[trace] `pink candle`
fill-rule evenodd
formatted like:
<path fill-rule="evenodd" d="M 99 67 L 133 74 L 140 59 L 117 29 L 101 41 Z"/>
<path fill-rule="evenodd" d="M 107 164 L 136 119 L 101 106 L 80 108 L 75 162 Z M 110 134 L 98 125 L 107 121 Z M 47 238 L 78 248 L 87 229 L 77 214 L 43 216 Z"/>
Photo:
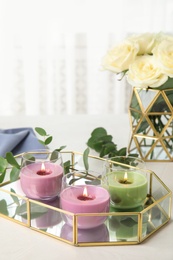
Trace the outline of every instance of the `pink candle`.
<path fill-rule="evenodd" d="M 108 212 L 109 210 L 110 198 L 109 194 L 107 190 L 101 187 L 90 185 L 81 185 L 79 186 L 72 186 L 65 189 L 61 192 L 60 197 L 60 206 L 63 210 L 68 211 L 74 213 L 101 213 Z M 102 224 L 103 224 L 107 217 L 103 216 L 81 216 L 79 217 L 78 218 L 78 228 L 85 229 L 96 227 Z M 66 213 L 65 218 L 66 223 L 72 226 L 72 217 Z M 85 186 L 87 189 L 87 195 L 83 193 Z"/>
<path fill-rule="evenodd" d="M 27 165 L 21 169 L 20 178 L 21 186 L 23 190 L 27 197 L 34 199 L 43 200 L 47 200 L 52 199 L 59 195 L 61 189 L 63 173 L 63 168 L 55 163 L 47 162 L 44 163 L 44 169 L 41 168 L 42 164 L 41 162 L 36 162 L 38 163 L 33 163 Z"/>

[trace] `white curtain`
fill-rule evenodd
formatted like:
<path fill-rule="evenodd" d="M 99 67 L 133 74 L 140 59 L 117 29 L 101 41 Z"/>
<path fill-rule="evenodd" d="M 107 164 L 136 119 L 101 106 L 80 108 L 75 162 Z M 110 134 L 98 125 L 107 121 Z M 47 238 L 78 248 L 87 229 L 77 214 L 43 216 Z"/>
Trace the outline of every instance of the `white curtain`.
<path fill-rule="evenodd" d="M 127 112 L 131 87 L 127 85 L 125 81 L 117 81 L 115 75 L 107 71 L 101 71 L 100 65 L 102 58 L 110 47 L 121 40 L 129 34 L 135 33 L 152 32 L 160 32 L 171 33 L 173 30 L 173 0 L 0 0 L 0 115 L 17 115 L 21 114 L 25 115 L 54 114 L 95 114 Z"/>

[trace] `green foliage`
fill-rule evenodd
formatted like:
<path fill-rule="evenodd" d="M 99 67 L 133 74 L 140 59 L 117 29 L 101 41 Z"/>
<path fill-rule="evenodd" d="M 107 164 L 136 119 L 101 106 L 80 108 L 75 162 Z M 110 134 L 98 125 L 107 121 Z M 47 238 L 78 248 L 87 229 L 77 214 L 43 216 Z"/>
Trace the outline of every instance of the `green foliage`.
<path fill-rule="evenodd" d="M 13 182 L 19 179 L 20 169 L 16 168 L 17 167 L 12 167 L 10 174 L 10 182 Z"/>
<path fill-rule="evenodd" d="M 112 136 L 107 134 L 107 132 L 104 128 L 100 127 L 98 127 L 92 131 L 91 136 L 87 142 L 88 147 L 89 147 L 97 152 L 98 152 L 100 157 L 105 157 L 103 156 L 110 154 L 108 153 L 113 153 L 117 151 L 117 147 L 116 144 L 114 144 L 112 140 L 113 138 Z"/>
<path fill-rule="evenodd" d="M 122 148 L 119 150 L 117 149 L 117 145 L 113 142 L 113 138 L 112 135 L 107 134 L 107 132 L 103 127 L 99 127 L 97 128 L 96 128 L 92 131 L 91 136 L 88 140 L 87 143 L 88 147 L 89 147 L 98 152 L 100 157 L 104 157 L 106 156 L 110 158 L 112 157 L 119 156 L 126 156 L 127 154 L 127 149 L 126 147 Z M 137 156 L 137 154 L 129 154 L 129 156 Z"/>
<path fill-rule="evenodd" d="M 170 112 L 170 110 L 162 95 L 159 95 L 159 96 L 152 106 L 150 111 L 148 111 L 152 114 L 148 116 L 157 131 L 160 132 L 162 131 L 165 125 L 164 126 L 164 122 L 162 122 L 162 118 L 160 114 L 157 115 L 157 113 Z M 157 90 L 165 90 L 164 95 L 166 95 L 168 99 L 172 106 L 173 106 L 173 92 L 172 88 L 173 82 L 173 78 L 171 78 L 169 77 L 167 81 L 162 85 L 157 88 L 154 89 Z M 140 111 L 139 101 L 137 100 L 135 95 L 133 95 L 131 102 L 131 107 L 138 111 Z M 148 127 L 148 122 L 144 121 L 143 121 L 141 125 L 140 129 L 138 129 L 138 133 L 142 132 L 144 135 Z M 132 111 L 132 116 L 138 121 L 140 117 L 140 114 L 135 112 L 136 111 Z M 145 90 L 141 89 L 141 93 L 142 92 L 146 91 L 146 93 L 153 88 L 147 87 L 149 88 Z M 147 97 L 147 94 L 145 98 L 150 98 L 150 96 Z M 166 119 L 166 114 L 165 117 Z"/>
<path fill-rule="evenodd" d="M 67 147 L 65 146 L 59 146 L 61 147 L 54 150 L 57 151 L 59 152 L 65 148 Z"/>
<path fill-rule="evenodd" d="M 46 146 L 52 142 L 53 137 L 51 135 L 47 134 L 47 133 L 44 129 L 39 127 L 35 127 L 35 131 L 41 136 L 42 136 L 44 140 L 39 139 L 39 142 L 44 145 Z"/>
<path fill-rule="evenodd" d="M 6 171 L 8 164 L 6 159 L 2 157 L 0 157 L 0 183 L 2 183 L 5 177 Z"/>
<path fill-rule="evenodd" d="M 173 83 L 173 78 L 168 77 L 168 80 L 162 85 L 157 88 L 154 89 L 163 90 L 168 89 L 172 89 Z"/>
<path fill-rule="evenodd" d="M 134 167 L 138 165 L 138 163 L 135 158 L 139 157 L 138 156 L 138 154 L 133 154 L 133 157 L 125 156 L 121 156 L 113 158 L 112 157 L 112 161 L 123 163 L 123 164 L 128 165 L 134 166 Z M 123 168 L 129 168 L 127 167 L 123 166 L 125 167 Z"/>
<path fill-rule="evenodd" d="M 11 152 L 7 152 L 6 155 L 7 162 L 13 166 L 18 169 L 20 169 L 20 166 Z"/>
<path fill-rule="evenodd" d="M 88 157 L 89 153 L 89 151 L 90 151 L 88 147 L 84 152 L 83 155 L 83 160 L 86 171 L 87 173 L 89 169 Z"/>
<path fill-rule="evenodd" d="M 71 161 L 69 160 L 63 163 L 64 169 L 64 174 L 65 174 L 69 173 L 71 168 L 72 168 Z"/>
<path fill-rule="evenodd" d="M 31 214 L 31 219 L 35 219 L 47 213 L 48 209 L 45 207 L 32 203 L 31 202 L 31 206 L 30 210 Z M 27 219 L 27 207 L 26 202 L 22 204 L 17 207 L 15 214 L 19 215 L 20 216 L 25 219 Z"/>
<path fill-rule="evenodd" d="M 12 198 L 15 204 L 18 204 L 16 205 L 20 206 L 19 198 L 17 196 L 13 195 L 11 195 Z M 15 192 L 12 188 L 9 190 L 13 193 L 15 193 Z"/>
<path fill-rule="evenodd" d="M 21 167 L 11 152 L 7 152 L 6 155 L 6 159 L 8 163 L 12 166 L 10 173 L 10 181 L 13 182 L 17 180 L 19 178 L 20 170 Z"/>
<path fill-rule="evenodd" d="M 46 136 L 47 134 L 45 130 L 44 129 L 39 127 L 35 127 L 35 131 L 41 136 Z"/>
<path fill-rule="evenodd" d="M 88 170 L 89 172 L 89 165 L 88 158 L 90 150 L 89 148 L 86 148 L 84 152 L 83 153 L 83 161 L 85 169 L 84 171 L 80 172 L 80 176 L 76 178 L 74 177 L 75 178 L 71 179 L 69 183 L 70 185 L 76 181 L 81 179 L 83 178 L 87 178 L 88 174 L 89 176 Z M 76 171 L 78 170 L 72 169 Z M 73 172 L 72 175 L 70 176 L 73 176 Z"/>
<path fill-rule="evenodd" d="M 56 161 L 58 158 L 57 157 L 57 153 L 55 149 L 51 154 L 50 160 L 52 161 Z"/>
<path fill-rule="evenodd" d="M 0 200 L 0 213 L 4 214 L 4 215 L 8 216 L 9 213 L 7 209 L 7 204 L 6 200 L 2 199 L 4 200 Z"/>

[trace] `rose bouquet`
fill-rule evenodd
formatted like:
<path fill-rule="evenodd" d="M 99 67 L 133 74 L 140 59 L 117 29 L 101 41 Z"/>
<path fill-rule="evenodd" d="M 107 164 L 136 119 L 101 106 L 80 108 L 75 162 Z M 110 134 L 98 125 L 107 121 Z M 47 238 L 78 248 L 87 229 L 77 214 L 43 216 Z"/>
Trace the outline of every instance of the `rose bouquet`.
<path fill-rule="evenodd" d="M 125 39 L 121 44 L 117 44 L 116 46 L 109 50 L 103 59 L 102 64 L 103 69 L 112 71 L 117 74 L 122 73 L 127 76 L 127 80 L 130 84 L 130 85 L 142 88 L 157 88 L 161 89 L 169 87 L 168 81 L 173 78 L 173 36 L 161 33 L 157 34 L 145 33 L 146 34 L 134 35 Z M 166 86 L 164 84 L 167 82 Z"/>
<path fill-rule="evenodd" d="M 126 77 L 128 83 L 134 87 L 129 109 L 131 118 L 132 118 L 131 122 L 134 142 L 137 146 L 140 153 L 147 157 L 150 152 L 152 153 L 150 158 L 158 158 L 158 154 L 163 154 L 160 149 L 161 146 L 165 151 L 166 156 L 173 151 L 173 69 L 173 36 L 161 33 L 156 34 L 146 33 L 145 34 L 135 35 L 128 37 L 121 43 L 109 50 L 103 59 L 102 64 L 103 69 L 108 70 Z M 147 147 L 144 152 L 141 152 L 140 147 Z M 154 154 L 157 147 L 158 146 L 156 157 Z"/>

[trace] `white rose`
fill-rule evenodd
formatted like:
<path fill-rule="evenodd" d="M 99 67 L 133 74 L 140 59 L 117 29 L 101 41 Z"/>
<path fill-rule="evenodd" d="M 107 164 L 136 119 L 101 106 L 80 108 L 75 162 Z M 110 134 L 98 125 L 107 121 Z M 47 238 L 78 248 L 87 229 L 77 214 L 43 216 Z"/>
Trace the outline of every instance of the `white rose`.
<path fill-rule="evenodd" d="M 152 50 L 155 45 L 155 34 L 149 33 L 143 33 L 145 34 L 132 35 L 131 37 L 127 38 L 131 41 L 137 42 L 139 45 L 139 50 L 138 55 L 147 54 L 151 54 Z"/>
<path fill-rule="evenodd" d="M 115 73 L 119 73 L 129 69 L 129 65 L 132 63 L 136 56 L 139 50 L 139 45 L 136 43 L 129 41 L 124 41 L 123 43 L 115 46 L 115 47 L 108 51 L 108 52 L 103 59 L 102 64 L 103 69 L 109 70 Z"/>
<path fill-rule="evenodd" d="M 156 35 L 156 44 L 160 43 L 164 40 L 173 40 L 173 35 L 167 34 L 161 32 L 157 34 Z"/>
<path fill-rule="evenodd" d="M 159 65 L 161 68 L 162 72 L 169 76 L 169 77 L 173 78 L 173 38 L 171 41 L 171 36 L 170 38 L 162 41 L 153 49 L 153 53 L 156 58 L 158 61 Z"/>
<path fill-rule="evenodd" d="M 127 74 L 127 81 L 133 86 L 144 88 L 145 88 L 149 87 L 154 88 L 158 87 L 162 85 L 168 80 L 168 76 L 162 73 L 154 56 L 148 55 L 143 55 L 145 56 L 140 56 L 136 57 L 135 61 L 130 65 L 129 70 Z"/>

